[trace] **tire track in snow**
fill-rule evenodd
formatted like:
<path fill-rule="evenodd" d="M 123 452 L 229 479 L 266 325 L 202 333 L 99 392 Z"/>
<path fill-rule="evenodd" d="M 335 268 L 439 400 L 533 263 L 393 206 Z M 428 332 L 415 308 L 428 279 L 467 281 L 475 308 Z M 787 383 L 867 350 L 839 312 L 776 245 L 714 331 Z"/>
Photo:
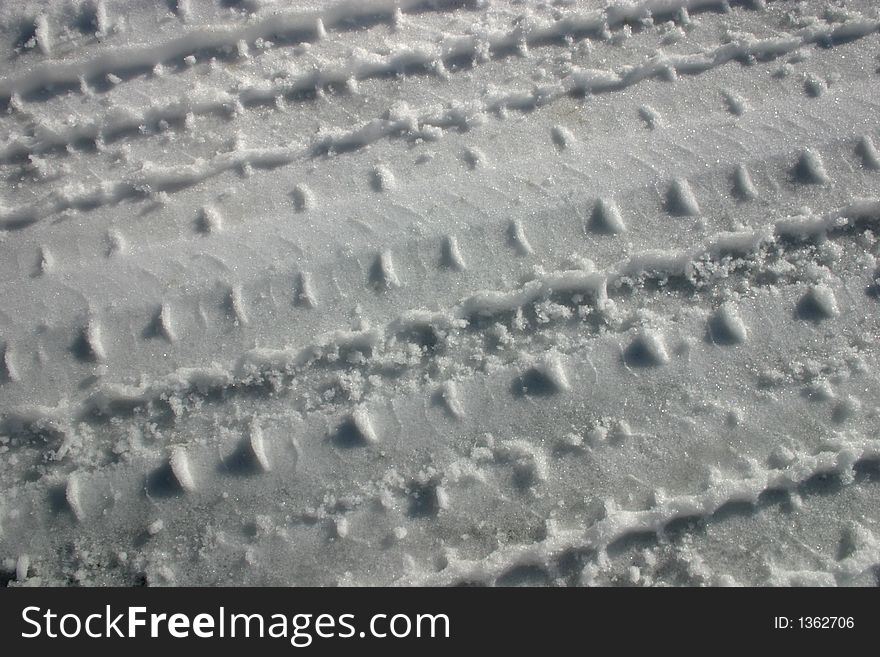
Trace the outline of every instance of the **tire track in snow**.
<path fill-rule="evenodd" d="M 157 406 L 163 409 L 172 399 L 196 395 L 202 397 L 276 387 L 286 381 L 294 386 L 313 368 L 334 368 L 339 361 L 367 369 L 365 376 L 381 376 L 385 366 L 380 361 L 372 372 L 370 368 L 374 353 L 385 352 L 402 341 L 433 348 L 457 334 L 479 333 L 498 320 L 533 312 L 536 305 L 550 300 L 565 304 L 574 298 L 600 315 L 609 300 L 626 298 L 651 280 L 681 279 L 697 290 L 701 287 L 701 269 L 708 263 L 721 263 L 732 257 L 744 259 L 745 266 L 733 268 L 729 275 L 750 276 L 749 262 L 757 262 L 758 256 L 790 249 L 797 253 L 801 245 L 818 238 L 834 239 L 880 225 L 880 200 L 863 199 L 821 216 L 784 218 L 762 229 L 719 234 L 695 249 L 680 253 L 658 251 L 636 254 L 606 271 L 572 270 L 543 273 L 513 290 L 484 290 L 471 295 L 447 311 L 411 310 L 384 326 L 352 331 L 337 330 L 312 344 L 298 349 L 256 349 L 241 356 L 232 367 L 185 368 L 140 387 L 111 385 L 90 396 L 81 406 L 66 406 L 55 409 L 33 408 L 5 413 L 0 427 L 9 435 L 50 432 L 63 434 L 72 423 L 98 417 L 127 417 Z M 625 362 L 662 366 L 668 359 L 663 345 L 653 333 L 635 339 L 624 358 Z M 813 300 L 809 292 L 796 311 L 804 318 L 835 315 L 833 298 L 826 293 Z M 100 340 L 99 326 L 93 319 L 83 330 L 83 358 L 107 358 Z M 710 319 L 723 344 L 744 332 L 735 316 Z M 245 303 L 238 288 L 230 297 L 240 314 Z M 545 323 L 548 331 L 557 330 L 555 324 L 572 316 L 568 313 Z M 539 333 L 546 329 L 536 326 L 532 330 Z M 165 410 L 153 410 L 160 416 Z"/>
<path fill-rule="evenodd" d="M 17 161 L 32 155 L 57 153 L 83 140 L 113 141 L 122 136 L 150 135 L 139 129 L 143 126 L 182 125 L 191 116 L 236 114 L 248 108 L 280 106 L 287 102 L 307 102 L 332 89 L 356 91 L 358 82 L 387 79 L 395 75 L 432 75 L 443 79 L 462 68 L 454 65 L 464 59 L 470 62 L 469 70 L 483 62 L 500 59 L 521 47 L 564 44 L 564 39 L 586 34 L 603 33 L 610 17 L 594 14 L 567 16 L 554 22 L 548 27 L 534 26 L 486 36 L 447 37 L 440 45 L 429 44 L 396 52 L 387 56 L 368 56 L 334 68 L 318 69 L 295 79 L 246 87 L 235 92 L 212 90 L 201 97 L 188 95 L 171 103 L 155 105 L 144 110 L 129 108 L 118 117 L 63 129 L 39 125 L 37 135 L 26 140 L 13 140 L 0 150 L 0 161 Z M 637 7 L 612 16 L 612 26 L 618 27 L 645 13 Z M 28 105 L 19 103 L 15 105 L 25 112 Z M 708 2 L 706 6 L 720 6 L 720 2 Z M 666 13 L 676 13 L 672 8 Z"/>
<path fill-rule="evenodd" d="M 318 137 L 312 146 L 304 150 L 294 146 L 236 151 L 223 154 L 205 163 L 132 175 L 128 181 L 107 181 L 100 188 L 74 194 L 61 194 L 40 204 L 13 208 L 0 214 L 0 229 L 19 230 L 67 209 L 88 209 L 115 204 L 128 199 L 149 198 L 152 193 L 177 191 L 230 170 L 244 167 L 273 168 L 311 157 L 360 149 L 390 136 L 400 136 L 410 138 L 437 138 L 430 130 L 469 127 L 479 123 L 485 116 L 507 109 L 527 111 L 573 94 L 603 93 L 623 89 L 647 80 L 667 76 L 670 70 L 677 74 L 688 75 L 703 73 L 745 57 L 779 57 L 803 46 L 822 42 L 859 39 L 874 33 L 880 28 L 880 20 L 854 20 L 840 25 L 805 28 L 795 36 L 760 40 L 744 40 L 719 46 L 703 54 L 661 57 L 645 64 L 632 67 L 621 73 L 606 71 L 584 71 L 573 73 L 558 85 L 522 93 L 511 93 L 469 108 L 455 108 L 423 115 L 405 108 L 401 116 L 373 120 L 353 130 L 345 130 Z"/>

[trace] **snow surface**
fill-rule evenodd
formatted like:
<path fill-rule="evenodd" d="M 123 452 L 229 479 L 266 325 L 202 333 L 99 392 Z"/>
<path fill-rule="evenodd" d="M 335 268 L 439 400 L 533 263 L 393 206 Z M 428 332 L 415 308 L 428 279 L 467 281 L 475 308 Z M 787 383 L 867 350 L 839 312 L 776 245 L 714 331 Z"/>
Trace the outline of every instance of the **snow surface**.
<path fill-rule="evenodd" d="M 880 11 L 873 0 L 242 0 L 0 0 L 0 491 L 0 577 L 8 585 L 876 585 L 880 577 L 880 242 Z"/>

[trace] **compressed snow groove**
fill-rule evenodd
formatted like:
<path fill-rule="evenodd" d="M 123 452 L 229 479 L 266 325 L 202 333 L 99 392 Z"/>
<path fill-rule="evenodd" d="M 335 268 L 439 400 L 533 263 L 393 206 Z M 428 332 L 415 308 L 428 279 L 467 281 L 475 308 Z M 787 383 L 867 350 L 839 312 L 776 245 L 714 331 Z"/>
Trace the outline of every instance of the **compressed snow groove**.
<path fill-rule="evenodd" d="M 455 0 L 428 2 L 421 0 L 383 0 L 365 8 L 351 3 L 340 4 L 321 13 L 292 11 L 276 13 L 245 26 L 223 29 L 198 28 L 167 42 L 144 47 L 110 50 L 87 60 L 60 66 L 37 66 L 16 78 L 0 81 L 0 96 L 14 93 L 25 94 L 55 85 L 61 87 L 68 83 L 76 83 L 82 78 L 100 77 L 125 69 L 152 68 L 161 62 L 181 60 L 200 51 L 222 50 L 226 47 L 235 47 L 241 42 L 250 43 L 286 34 L 296 36 L 299 41 L 315 41 L 325 37 L 327 29 L 357 29 L 358 19 L 384 14 L 390 20 L 394 10 L 409 11 L 449 11 L 447 5 L 454 7 L 459 3 Z M 84 4 L 84 21 L 100 33 L 107 32 L 109 21 L 105 3 L 101 0 L 90 0 Z M 185 19 L 191 12 L 190 0 L 179 0 L 174 3 L 174 12 Z"/>
<path fill-rule="evenodd" d="M 699 265 L 707 260 L 721 261 L 733 252 L 748 257 L 774 250 L 778 240 L 808 241 L 840 234 L 848 227 L 854 230 L 866 224 L 880 226 L 880 200 L 863 199 L 818 217 L 782 219 L 764 230 L 720 234 L 707 240 L 704 245 L 685 253 L 647 252 L 633 255 L 604 271 L 567 270 L 543 273 L 512 289 L 482 290 L 461 299 L 459 303 L 443 312 L 425 315 L 428 325 L 453 333 L 466 331 L 471 322 L 509 316 L 559 295 L 574 295 L 600 312 L 609 303 L 609 288 L 618 293 L 635 280 L 662 280 L 673 275 L 687 279 L 695 276 Z M 292 349 L 254 349 L 244 353 L 228 367 L 183 368 L 139 386 L 106 386 L 91 395 L 79 409 L 66 405 L 58 408 L 58 413 L 72 418 L 93 413 L 116 415 L 114 408 L 144 407 L 176 394 L 202 394 L 244 386 L 256 376 L 267 376 L 277 371 L 288 372 L 323 365 L 327 354 L 355 353 L 366 354 L 381 348 L 386 341 L 397 341 L 398 326 L 413 323 L 406 313 L 386 326 L 355 331 L 336 331 L 325 335 L 312 344 Z M 654 366 L 666 364 L 671 357 L 664 339 L 657 330 L 637 331 L 623 347 L 625 365 Z M 834 293 L 828 286 L 819 284 L 807 288 L 794 311 L 797 318 L 821 321 L 835 316 L 835 310 L 839 311 Z M 732 307 L 719 312 L 723 315 L 719 328 L 736 336 L 739 332 Z M 233 287 L 228 297 L 230 311 L 243 303 L 241 287 Z M 10 415 L 2 428 L 13 433 L 21 423 L 16 415 Z"/>
<path fill-rule="evenodd" d="M 44 2 L 15 15 L 0 83 L 0 169 L 8 183 L 0 196 L 0 486 L 0 574 L 8 584 L 501 585 L 874 585 L 877 564 L 876 409 L 880 288 L 877 118 L 872 112 L 880 80 L 867 61 L 880 21 L 867 0 L 799 1 L 796 14 L 762 1 L 654 0 L 543 4 L 493 0 L 387 0 L 287 6 L 272 1 L 162 3 L 160 11 L 125 0 L 87 0 L 72 8 Z"/>
<path fill-rule="evenodd" d="M 852 445 L 838 452 L 823 452 L 814 456 L 804 456 L 797 466 L 779 470 L 768 469 L 757 472 L 748 479 L 725 479 L 712 486 L 704 493 L 663 499 L 653 509 L 641 511 L 613 510 L 606 518 L 587 528 L 562 531 L 532 544 L 514 545 L 497 550 L 478 562 L 461 559 L 450 562 L 444 570 L 434 574 L 400 578 L 396 584 L 427 586 L 451 585 L 461 581 L 493 581 L 512 566 L 521 563 L 547 563 L 573 549 L 604 549 L 618 538 L 635 533 L 659 532 L 672 521 L 681 517 L 710 517 L 715 511 L 732 502 L 741 502 L 755 505 L 764 491 L 793 491 L 803 482 L 817 475 L 849 471 L 860 462 L 874 462 L 880 455 L 880 444 L 872 439 L 860 445 Z"/>
<path fill-rule="evenodd" d="M 780 57 L 805 45 L 837 40 L 861 38 L 880 30 L 880 21 L 853 20 L 840 24 L 805 29 L 792 38 L 725 44 L 707 55 L 667 56 L 661 65 L 655 62 L 628 68 L 625 73 L 591 70 L 575 71 L 554 90 L 542 90 L 542 96 L 523 104 L 520 91 L 492 101 L 477 112 L 491 114 L 511 107 L 528 108 L 574 94 L 615 91 L 665 73 L 670 70 L 691 74 L 708 71 L 734 60 L 761 57 Z M 19 207 L 0 214 L 0 226 L 30 225 L 44 217 L 88 203 L 114 204 L 128 198 L 140 196 L 146 187 L 159 191 L 178 188 L 179 182 L 169 183 L 169 177 L 185 177 L 194 184 L 229 170 L 237 170 L 251 166 L 281 166 L 295 161 L 301 154 L 288 146 L 247 152 L 223 154 L 203 167 L 190 166 L 176 174 L 171 171 L 159 176 L 144 176 L 131 181 L 117 181 L 73 198 L 60 198 L 41 207 Z M 320 139 L 307 151 L 313 155 L 347 151 L 367 146 L 379 139 L 409 131 L 414 138 L 423 138 L 425 128 L 442 130 L 460 123 L 457 110 L 438 115 L 433 110 L 424 115 L 416 113 L 416 117 L 376 119 L 350 131 L 341 130 Z M 86 127 L 85 133 L 78 128 L 70 136 L 60 138 L 49 133 L 46 149 L 69 145 L 83 139 L 100 139 L 105 133 L 126 134 L 145 124 L 170 123 L 197 113 L 215 113 L 229 107 L 256 101 L 244 96 L 185 106 L 178 104 L 168 112 L 158 110 L 149 116 L 135 116 L 123 124 L 112 127 Z M 385 191 L 396 186 L 393 174 L 386 166 L 378 166 L 370 173 L 370 184 L 377 191 Z M 41 152 L 21 143 L 13 143 L 0 152 L 0 160 Z M 273 101 L 284 94 L 284 90 L 273 90 L 265 95 Z M 309 75 L 304 88 L 314 89 L 314 77 Z M 342 80 L 349 80 L 352 74 L 346 73 Z M 287 93 L 301 93 L 301 88 Z"/>

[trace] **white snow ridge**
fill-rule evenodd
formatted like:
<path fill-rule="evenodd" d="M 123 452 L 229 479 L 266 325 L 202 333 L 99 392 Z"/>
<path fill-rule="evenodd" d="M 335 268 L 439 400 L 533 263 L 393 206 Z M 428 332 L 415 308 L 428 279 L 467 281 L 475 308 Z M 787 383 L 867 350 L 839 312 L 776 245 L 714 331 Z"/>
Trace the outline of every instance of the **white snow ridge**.
<path fill-rule="evenodd" d="M 757 586 L 811 584 L 875 587 L 880 570 L 880 150 L 877 2 L 870 0 L 567 0 L 555 2 L 425 0 L 271 1 L 0 0 L 0 174 L 0 524 L 0 580 L 12 586 L 219 585 Z"/>

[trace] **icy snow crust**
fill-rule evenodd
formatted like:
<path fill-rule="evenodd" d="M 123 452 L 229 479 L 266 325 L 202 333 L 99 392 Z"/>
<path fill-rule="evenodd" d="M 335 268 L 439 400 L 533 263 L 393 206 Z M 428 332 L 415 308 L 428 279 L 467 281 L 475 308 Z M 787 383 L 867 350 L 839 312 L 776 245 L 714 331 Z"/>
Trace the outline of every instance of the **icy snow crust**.
<path fill-rule="evenodd" d="M 222 1 L 0 1 L 0 172 L 0 487 L 0 576 L 9 585 L 209 584 L 344 585 L 876 585 L 880 571 L 880 320 L 879 10 L 868 0 L 671 0 L 519 2 L 500 0 Z"/>

